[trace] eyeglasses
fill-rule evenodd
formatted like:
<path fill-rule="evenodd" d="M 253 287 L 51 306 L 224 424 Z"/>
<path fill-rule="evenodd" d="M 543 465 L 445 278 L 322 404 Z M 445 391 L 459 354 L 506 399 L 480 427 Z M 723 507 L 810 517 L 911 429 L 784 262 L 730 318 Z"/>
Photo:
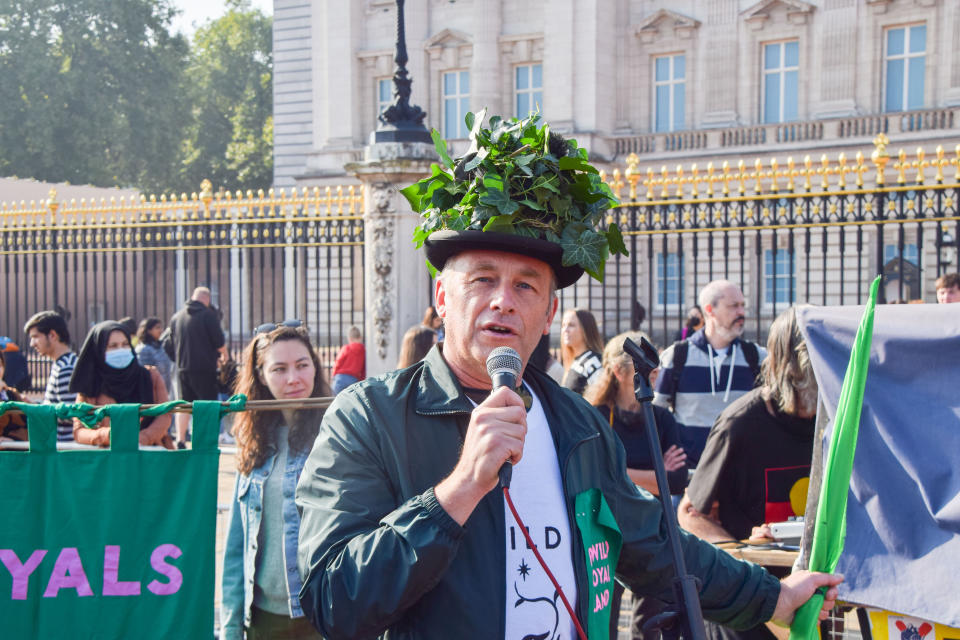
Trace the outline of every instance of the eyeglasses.
<path fill-rule="evenodd" d="M 303 322 L 298 319 L 289 319 L 278 323 L 265 323 L 256 327 L 253 332 L 254 336 L 270 332 L 280 327 L 299 328 L 303 326 Z"/>

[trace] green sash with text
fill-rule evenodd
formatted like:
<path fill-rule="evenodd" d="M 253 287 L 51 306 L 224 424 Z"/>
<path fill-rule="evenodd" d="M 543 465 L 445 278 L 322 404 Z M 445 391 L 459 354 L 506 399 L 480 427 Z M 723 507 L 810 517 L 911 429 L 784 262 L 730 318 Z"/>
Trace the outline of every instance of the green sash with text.
<path fill-rule="evenodd" d="M 616 567 L 622 544 L 622 534 L 605 499 L 599 489 L 593 488 L 578 494 L 575 498 L 575 519 L 580 532 L 586 558 L 589 588 L 588 613 L 586 631 L 589 638 L 595 640 L 608 637 Z"/>

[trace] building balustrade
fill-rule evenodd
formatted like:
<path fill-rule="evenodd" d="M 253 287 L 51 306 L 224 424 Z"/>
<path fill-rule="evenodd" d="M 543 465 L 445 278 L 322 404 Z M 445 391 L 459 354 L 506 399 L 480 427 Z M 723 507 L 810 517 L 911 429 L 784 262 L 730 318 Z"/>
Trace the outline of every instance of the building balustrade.
<path fill-rule="evenodd" d="M 721 128 L 616 136 L 608 138 L 614 162 L 632 153 L 640 155 L 684 154 L 692 151 L 714 149 L 732 150 L 768 145 L 795 144 L 836 141 L 837 145 L 860 144 L 881 133 L 889 135 L 924 132 L 955 131 L 958 125 L 960 106 L 935 109 L 789 122 Z"/>

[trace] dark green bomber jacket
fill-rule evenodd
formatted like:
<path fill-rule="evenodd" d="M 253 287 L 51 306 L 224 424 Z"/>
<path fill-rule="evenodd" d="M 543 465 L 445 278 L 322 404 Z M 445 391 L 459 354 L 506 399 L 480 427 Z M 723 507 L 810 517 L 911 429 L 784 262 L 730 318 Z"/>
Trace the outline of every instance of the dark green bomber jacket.
<path fill-rule="evenodd" d="M 490 491 L 461 528 L 436 501 L 433 488 L 456 466 L 472 406 L 436 346 L 420 364 L 358 383 L 341 392 L 325 414 L 320 432 L 303 470 L 295 497 L 302 514 L 298 558 L 303 587 L 299 597 L 305 614 L 328 640 L 347 638 L 503 638 L 506 606 L 504 501 L 501 491 Z M 575 495 L 592 487 L 601 489 L 621 529 L 624 540 L 616 575 L 634 591 L 672 600 L 673 565 L 660 501 L 635 486 L 626 475 L 624 448 L 597 411 L 576 394 L 558 386 L 545 374 L 528 366 L 524 378 L 542 401 L 557 449 L 573 536 L 571 549 L 578 585 L 577 614 L 585 622 L 588 606 L 588 579 L 583 547 L 573 513 Z M 746 628 L 771 618 L 779 593 L 779 582 L 759 566 L 737 560 L 712 545 L 681 532 L 687 570 L 701 579 L 701 603 L 706 618 L 738 628 Z"/>

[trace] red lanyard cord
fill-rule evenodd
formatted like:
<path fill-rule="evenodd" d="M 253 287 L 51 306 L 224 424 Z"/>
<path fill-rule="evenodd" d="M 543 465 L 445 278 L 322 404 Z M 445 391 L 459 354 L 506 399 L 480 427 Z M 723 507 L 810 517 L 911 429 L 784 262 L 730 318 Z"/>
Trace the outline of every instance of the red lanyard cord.
<path fill-rule="evenodd" d="M 519 515 L 511 499 L 508 487 L 504 486 L 503 491 L 506 502 L 516 522 L 524 536 L 527 544 L 553 584 L 559 595 L 576 628 L 580 640 L 588 640 L 587 636 L 582 627 L 573 608 L 570 604 L 560 585 L 544 561 Z"/>

